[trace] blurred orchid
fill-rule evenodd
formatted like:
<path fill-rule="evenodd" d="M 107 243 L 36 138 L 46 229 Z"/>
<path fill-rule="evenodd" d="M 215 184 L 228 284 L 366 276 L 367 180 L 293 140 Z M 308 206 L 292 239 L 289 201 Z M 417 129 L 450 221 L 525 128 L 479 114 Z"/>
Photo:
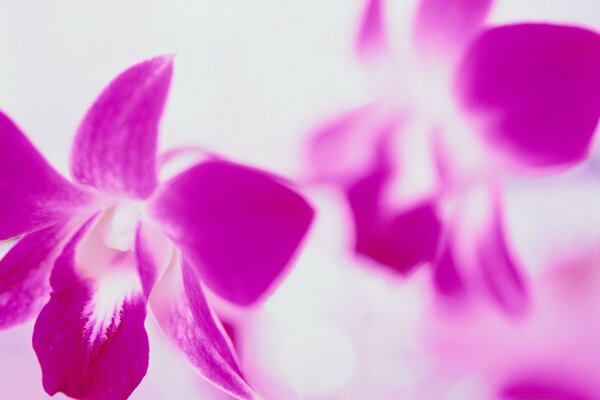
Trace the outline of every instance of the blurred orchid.
<path fill-rule="evenodd" d="M 45 161 L 10 118 L 0 113 L 0 240 L 19 238 L 0 262 L 0 327 L 7 328 L 34 316 L 47 300 L 37 317 L 32 342 L 42 369 L 44 390 L 52 395 L 59 391 L 78 399 L 126 399 L 146 374 L 149 354 L 148 339 L 144 326 L 147 304 L 161 327 L 203 377 L 235 398 L 251 399 L 257 396 L 243 376 L 230 343 L 207 302 L 202 282 L 225 300 L 244 307 L 257 301 L 283 272 L 307 230 L 314 214 L 311 207 L 281 179 L 260 171 L 210 156 L 195 160 L 192 166 L 163 183 L 157 174 L 176 153 L 170 153 L 158 162 L 156 156 L 158 127 L 169 90 L 173 66 L 169 55 L 139 63 L 119 75 L 104 91 L 88 111 L 76 134 L 70 164 L 74 185 L 63 178 Z"/>
<path fill-rule="evenodd" d="M 409 274 L 420 264 L 431 263 L 436 291 L 447 298 L 462 299 L 469 293 L 482 292 L 511 315 L 527 309 L 526 281 L 504 231 L 502 211 L 502 175 L 506 173 L 537 174 L 563 170 L 585 159 L 600 115 L 600 36 L 583 28 L 550 24 L 526 23 L 493 27 L 481 26 L 492 6 L 492 0 L 421 0 L 418 4 L 408 44 L 403 47 L 391 37 L 383 0 L 367 0 L 356 41 L 355 52 L 377 83 L 376 100 L 351 110 L 317 127 L 309 147 L 309 162 L 313 181 L 331 183 L 342 189 L 354 220 L 354 252 L 403 275 Z"/>
<path fill-rule="evenodd" d="M 436 367 L 426 381 L 437 381 L 435 399 L 451 391 L 453 386 L 469 387 L 473 393 L 458 398 L 489 398 L 507 400 L 545 399 L 568 400 L 583 400 L 600 398 L 600 386 L 596 366 L 600 357 L 600 344 L 597 339 L 600 316 L 597 311 L 600 299 L 597 286 L 600 281 L 598 266 L 598 251 L 577 253 L 567 262 L 551 263 L 542 275 L 531 280 L 533 300 L 533 311 L 526 319 L 510 320 L 488 312 L 480 306 L 463 313 L 449 313 L 443 308 L 433 308 L 423 322 L 423 330 L 419 333 L 424 339 L 431 354 L 436 360 Z"/>

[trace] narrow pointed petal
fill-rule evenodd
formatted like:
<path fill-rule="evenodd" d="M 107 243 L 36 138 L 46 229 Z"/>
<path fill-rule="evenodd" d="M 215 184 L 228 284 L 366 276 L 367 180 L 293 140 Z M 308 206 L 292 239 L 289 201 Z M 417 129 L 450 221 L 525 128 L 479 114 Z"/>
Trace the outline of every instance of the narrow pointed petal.
<path fill-rule="evenodd" d="M 356 253 L 367 257 L 378 263 L 388 267 L 397 272 L 404 274 L 411 272 L 419 263 L 432 261 L 436 252 L 441 227 L 433 202 L 423 202 L 408 210 L 398 213 L 382 209 L 381 198 L 384 187 L 392 171 L 383 159 L 386 157 L 380 156 L 378 163 L 367 176 L 350 185 L 345 192 L 353 214 L 355 231 L 355 249 Z"/>
<path fill-rule="evenodd" d="M 385 24 L 384 5 L 382 0 L 366 0 L 365 6 L 361 20 L 355 44 L 355 49 L 358 56 L 365 59 L 378 56 L 386 52 L 388 44 L 387 30 Z"/>
<path fill-rule="evenodd" d="M 131 67 L 113 80 L 91 107 L 78 129 L 71 155 L 71 171 L 76 180 L 116 195 L 142 199 L 148 197 L 153 191 L 157 184 L 156 149 L 159 124 L 169 89 L 172 72 L 172 57 L 164 56 L 151 59 Z"/>
<path fill-rule="evenodd" d="M 73 186 L 48 164 L 20 130 L 7 116 L 0 112 L 0 185 L 0 240 L 4 240 L 41 229 L 65 220 L 70 216 L 86 212 L 86 208 L 91 206 L 93 199 L 91 195 Z"/>
<path fill-rule="evenodd" d="M 149 298 L 151 292 L 156 282 L 160 280 L 162 276 L 165 272 L 171 260 L 174 249 L 172 244 L 162 234 L 158 229 L 147 223 L 140 223 L 136 232 L 135 245 L 135 252 L 137 263 L 137 268 L 145 297 Z"/>
<path fill-rule="evenodd" d="M 151 216 L 161 224 L 166 235 L 175 243 L 192 265 L 197 268 L 204 282 L 219 295 L 232 302 L 243 305 L 252 304 L 269 289 L 290 261 L 309 227 L 313 217 L 313 210 L 302 197 L 276 178 L 260 171 L 221 160 L 213 160 L 195 166 L 180 174 L 170 181 L 151 199 L 148 210 Z"/>
<path fill-rule="evenodd" d="M 521 268 L 517 264 L 515 257 L 511 253 L 507 244 L 499 210 L 496 209 L 489 225 L 483 232 L 482 236 L 477 246 L 477 258 L 480 266 L 483 279 L 493 297 L 503 309 L 510 313 L 521 313 L 526 309 L 528 300 L 526 287 L 520 272 Z"/>
<path fill-rule="evenodd" d="M 530 167 L 542 167 L 573 163 L 585 157 L 600 114 L 600 36 L 593 32 L 581 28 L 546 24 L 517 24 L 490 29 L 481 34 L 472 44 L 463 60 L 457 76 L 457 89 L 462 106 L 472 114 L 478 129 L 491 145 L 501 150 L 503 155 L 520 165 Z"/>
<path fill-rule="evenodd" d="M 182 263 L 179 257 L 175 257 L 174 261 L 162 279 L 154 289 L 150 298 L 150 304 L 153 314 L 164 332 L 185 355 L 194 368 L 207 380 L 237 399 L 256 399 L 254 392 L 243 376 L 236 360 L 231 344 L 226 337 L 226 333 L 207 304 L 200 282 L 198 272 L 186 262 Z"/>
<path fill-rule="evenodd" d="M 433 280 L 438 293 L 448 297 L 457 297 L 463 295 L 466 288 L 457 268 L 455 259 L 451 247 L 448 242 L 441 251 L 439 259 L 434 262 Z"/>
<path fill-rule="evenodd" d="M 480 27 L 489 13 L 493 0 L 420 0 L 415 18 L 413 30 L 417 46 L 437 53 L 451 53 L 456 51 L 474 35 Z"/>
<path fill-rule="evenodd" d="M 516 316 L 522 315 L 528 310 L 529 302 L 528 291 L 523 268 L 506 235 L 502 214 L 500 189 L 498 185 L 489 183 L 472 188 L 461 201 L 461 215 L 456 220 L 451 233 L 456 243 L 453 247 L 454 255 L 458 254 L 455 265 L 466 289 L 472 294 L 480 293 L 489 298 L 507 314 Z"/>
<path fill-rule="evenodd" d="M 33 346 L 42 369 L 44 390 L 51 396 L 60 391 L 71 397 L 84 400 L 127 399 L 145 375 L 148 365 L 148 340 L 144 327 L 144 321 L 146 316 L 145 301 L 132 258 L 126 252 L 111 259 L 109 253 L 92 250 L 96 247 L 84 242 L 90 237 L 87 224 L 66 247 L 57 260 L 51 276 L 52 291 L 50 300 L 44 307 L 39 315 L 34 328 Z M 110 262 L 110 273 L 98 274 L 98 268 L 90 266 L 94 259 L 99 263 Z"/>
<path fill-rule="evenodd" d="M 60 224 L 23 236 L 0 261 L 0 329 L 5 329 L 25 321 L 35 315 L 42 307 L 47 300 L 50 290 L 49 278 L 52 265 L 62 250 L 62 246 L 67 239 L 70 226 Z"/>

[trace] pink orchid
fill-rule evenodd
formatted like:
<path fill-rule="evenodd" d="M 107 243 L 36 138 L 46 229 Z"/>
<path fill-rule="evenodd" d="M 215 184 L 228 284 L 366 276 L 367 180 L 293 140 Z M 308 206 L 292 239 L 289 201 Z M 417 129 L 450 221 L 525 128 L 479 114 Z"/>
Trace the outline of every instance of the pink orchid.
<path fill-rule="evenodd" d="M 244 307 L 257 302 L 284 272 L 312 221 L 313 209 L 282 180 L 270 174 L 213 157 L 205 157 L 164 183 L 159 181 L 156 155 L 158 128 L 170 85 L 173 67 L 171 57 L 165 55 L 137 64 L 119 75 L 93 104 L 78 129 L 73 146 L 70 167 L 75 184 L 64 179 L 42 157 L 8 116 L 0 114 L 0 240 L 19 238 L 0 262 L 0 327 L 7 328 L 38 314 L 32 341 L 42 369 L 44 389 L 51 395 L 60 392 L 78 399 L 126 399 L 146 374 L 149 352 L 147 335 L 144 327 L 147 305 L 165 334 L 180 348 L 194 368 L 207 380 L 237 399 L 253 399 L 257 396 L 243 375 L 229 341 L 205 298 L 203 284 L 225 300 Z"/>
<path fill-rule="evenodd" d="M 502 179 L 507 173 L 536 174 L 560 171 L 585 159 L 600 115 L 600 36 L 584 28 L 552 24 L 526 23 L 484 28 L 483 23 L 492 6 L 492 0 L 420 0 L 406 48 L 398 52 L 390 35 L 383 0 L 367 0 L 355 47 L 358 56 L 374 75 L 379 85 L 377 99 L 343 114 L 318 127 L 310 144 L 309 158 L 316 180 L 335 184 L 343 190 L 352 215 L 355 233 L 354 252 L 404 276 L 423 263 L 431 263 L 436 291 L 447 298 L 464 299 L 466 294 L 480 292 L 509 313 L 519 313 L 526 309 L 528 301 L 525 278 L 505 232 L 502 214 Z"/>
<path fill-rule="evenodd" d="M 597 339 L 600 315 L 597 311 L 600 299 L 597 288 L 600 281 L 598 266 L 598 250 L 575 253 L 569 261 L 549 264 L 544 273 L 532 280 L 531 285 L 535 299 L 532 313 L 526 319 L 512 320 L 479 308 L 474 308 L 464 313 L 448 313 L 442 308 L 432 308 L 424 320 L 423 329 L 420 333 L 437 365 L 428 379 L 438 382 L 436 390 L 440 396 L 462 381 L 476 390 L 475 394 L 463 398 L 489 398 L 505 400 L 547 399 L 566 400 L 600 399 L 600 384 L 596 367 L 600 358 L 600 343 Z"/>

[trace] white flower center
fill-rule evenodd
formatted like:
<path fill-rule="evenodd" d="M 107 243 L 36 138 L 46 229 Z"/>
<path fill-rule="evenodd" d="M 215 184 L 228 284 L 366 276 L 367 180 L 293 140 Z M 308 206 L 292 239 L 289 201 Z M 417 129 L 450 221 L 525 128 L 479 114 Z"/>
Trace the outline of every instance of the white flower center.
<path fill-rule="evenodd" d="M 140 211 L 138 202 L 128 201 L 121 201 L 105 212 L 105 216 L 109 219 L 103 228 L 103 242 L 109 248 L 121 251 L 127 251 L 133 248 L 138 224 L 140 217 Z"/>

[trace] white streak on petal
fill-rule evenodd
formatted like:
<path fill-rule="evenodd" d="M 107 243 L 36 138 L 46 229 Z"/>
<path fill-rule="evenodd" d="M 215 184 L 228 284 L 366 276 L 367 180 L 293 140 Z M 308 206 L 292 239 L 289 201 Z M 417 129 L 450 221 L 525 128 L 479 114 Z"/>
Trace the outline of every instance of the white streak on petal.
<path fill-rule="evenodd" d="M 113 272 L 103 277 L 96 283 L 94 293 L 91 300 L 84 309 L 83 314 L 87 319 L 85 328 L 90 334 L 89 340 L 91 344 L 98 339 L 105 339 L 108 328 L 116 329 L 119 325 L 124 302 L 141 293 L 141 284 L 136 271 L 124 265 L 119 267 Z"/>

